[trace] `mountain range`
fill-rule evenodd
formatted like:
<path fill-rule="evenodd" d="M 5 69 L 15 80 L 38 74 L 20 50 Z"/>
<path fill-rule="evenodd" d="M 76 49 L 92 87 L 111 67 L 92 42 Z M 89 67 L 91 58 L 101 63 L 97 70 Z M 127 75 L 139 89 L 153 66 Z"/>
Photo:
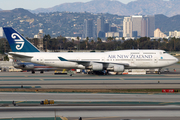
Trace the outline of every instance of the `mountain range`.
<path fill-rule="evenodd" d="M 180 14 L 180 0 L 171 0 L 167 1 L 163 0 L 138 0 L 127 3 L 129 4 L 124 4 L 116 0 L 93 0 L 89 2 L 82 2 L 66 3 L 55 6 L 51 8 L 39 8 L 35 10 L 31 10 L 31 12 L 36 13 L 41 13 L 48 12 L 46 13 L 53 12 L 61 12 L 65 11 L 74 12 L 82 12 L 99 13 L 107 13 L 121 15 L 133 15 L 137 14 L 148 15 L 163 14 L 170 17 L 175 15 Z"/>
<path fill-rule="evenodd" d="M 123 26 L 123 22 L 124 16 L 117 15 L 105 13 L 95 14 L 90 13 L 86 12 L 81 13 L 79 12 L 62 12 L 42 13 L 37 13 L 39 14 L 32 13 L 27 10 L 20 8 L 12 10 L 4 10 L 0 11 L 0 26 L 4 27 L 5 26 L 9 26 L 14 28 L 20 32 L 22 34 L 23 34 L 28 37 L 32 37 L 37 34 L 39 29 L 43 29 L 43 30 L 45 34 L 49 34 L 53 37 L 62 36 L 74 36 L 76 32 L 78 34 L 82 34 L 83 30 L 84 19 L 92 19 L 94 22 L 95 27 L 97 23 L 97 18 L 100 16 L 104 16 L 106 21 L 111 25 L 115 25 L 118 29 L 118 30 L 122 30 Z M 175 30 L 180 31 L 180 24 L 179 19 L 180 21 L 180 15 L 176 15 L 171 17 L 168 17 L 162 14 L 157 14 L 159 15 L 155 15 L 155 28 L 158 28 L 163 32 L 168 35 L 169 31 L 173 31 Z"/>

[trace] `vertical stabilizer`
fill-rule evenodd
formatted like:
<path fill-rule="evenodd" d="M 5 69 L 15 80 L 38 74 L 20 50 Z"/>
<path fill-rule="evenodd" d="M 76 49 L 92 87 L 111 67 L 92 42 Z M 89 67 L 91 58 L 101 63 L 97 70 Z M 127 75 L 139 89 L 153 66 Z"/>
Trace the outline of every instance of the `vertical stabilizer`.
<path fill-rule="evenodd" d="M 20 35 L 22 34 L 20 34 L 12 28 L 10 27 L 3 27 L 3 30 L 5 34 L 11 48 L 12 52 L 40 52 L 37 48 L 22 36 Z"/>

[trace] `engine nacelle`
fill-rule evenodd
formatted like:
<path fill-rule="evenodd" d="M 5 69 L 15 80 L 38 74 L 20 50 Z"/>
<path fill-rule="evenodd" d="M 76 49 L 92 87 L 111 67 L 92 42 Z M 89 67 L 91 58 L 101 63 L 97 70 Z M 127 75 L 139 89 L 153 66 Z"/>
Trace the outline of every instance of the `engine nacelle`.
<path fill-rule="evenodd" d="M 124 66 L 122 65 L 115 65 L 114 68 L 114 72 L 124 72 Z"/>
<path fill-rule="evenodd" d="M 107 70 L 117 72 L 124 72 L 124 66 L 122 65 L 110 64 L 108 68 L 107 69 Z"/>
<path fill-rule="evenodd" d="M 92 66 L 92 70 L 95 71 L 102 71 L 103 69 L 103 64 L 99 63 L 92 63 L 91 66 Z"/>

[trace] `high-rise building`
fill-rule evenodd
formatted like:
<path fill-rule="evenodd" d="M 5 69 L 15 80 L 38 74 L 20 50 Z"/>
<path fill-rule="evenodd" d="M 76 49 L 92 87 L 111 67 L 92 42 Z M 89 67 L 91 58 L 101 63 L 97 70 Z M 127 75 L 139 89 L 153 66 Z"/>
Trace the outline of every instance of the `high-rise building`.
<path fill-rule="evenodd" d="M 83 37 L 83 38 L 90 37 L 88 38 L 93 37 L 93 20 L 90 19 L 86 20 L 85 18 L 84 23 L 83 34 L 84 32 Z"/>
<path fill-rule="evenodd" d="M 42 52 L 43 48 L 43 29 L 39 29 L 39 32 L 37 36 L 35 37 L 39 39 L 38 40 L 37 48 L 41 50 Z"/>
<path fill-rule="evenodd" d="M 141 37 L 153 37 L 154 36 L 155 24 L 155 17 L 153 16 L 145 16 L 142 18 L 141 31 Z"/>
<path fill-rule="evenodd" d="M 104 26 L 104 21 L 105 21 L 103 16 L 102 16 L 98 18 L 97 21 L 97 37 L 102 37 L 101 35 L 104 31 L 105 33 Z"/>
<path fill-rule="evenodd" d="M 141 37 L 148 37 L 148 19 L 144 17 L 142 18 L 141 27 Z"/>
<path fill-rule="evenodd" d="M 105 34 L 107 32 L 109 32 L 109 23 L 105 23 L 104 26 L 104 30 Z"/>
<path fill-rule="evenodd" d="M 153 16 L 155 15 L 149 16 L 150 15 L 146 16 L 148 20 L 148 36 L 146 37 L 153 37 L 154 36 L 155 24 L 155 16 Z"/>
<path fill-rule="evenodd" d="M 132 37 L 132 21 L 131 17 L 124 17 L 123 24 L 123 37 Z"/>
<path fill-rule="evenodd" d="M 133 15 L 132 17 L 131 15 L 132 27 L 132 37 L 152 37 L 154 36 L 155 24 L 155 17 L 153 16 L 148 16 L 150 15 L 146 16 L 138 15 Z M 136 34 L 137 32 L 137 36 Z"/>
<path fill-rule="evenodd" d="M 137 36 L 141 37 L 139 36 L 141 36 L 142 26 L 142 20 L 143 16 L 141 15 L 133 15 L 132 17 L 131 15 L 132 21 L 132 31 L 137 31 Z"/>

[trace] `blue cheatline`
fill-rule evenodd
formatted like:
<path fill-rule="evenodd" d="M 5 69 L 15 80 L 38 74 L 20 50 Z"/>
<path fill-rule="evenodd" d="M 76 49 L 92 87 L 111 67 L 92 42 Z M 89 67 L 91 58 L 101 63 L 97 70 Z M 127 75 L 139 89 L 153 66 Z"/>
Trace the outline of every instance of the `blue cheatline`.
<path fill-rule="evenodd" d="M 12 28 L 10 27 L 3 27 L 4 32 L 11 48 L 12 52 L 40 52 L 38 49 L 27 40 L 23 37 L 20 35 L 22 34 L 20 34 Z"/>

